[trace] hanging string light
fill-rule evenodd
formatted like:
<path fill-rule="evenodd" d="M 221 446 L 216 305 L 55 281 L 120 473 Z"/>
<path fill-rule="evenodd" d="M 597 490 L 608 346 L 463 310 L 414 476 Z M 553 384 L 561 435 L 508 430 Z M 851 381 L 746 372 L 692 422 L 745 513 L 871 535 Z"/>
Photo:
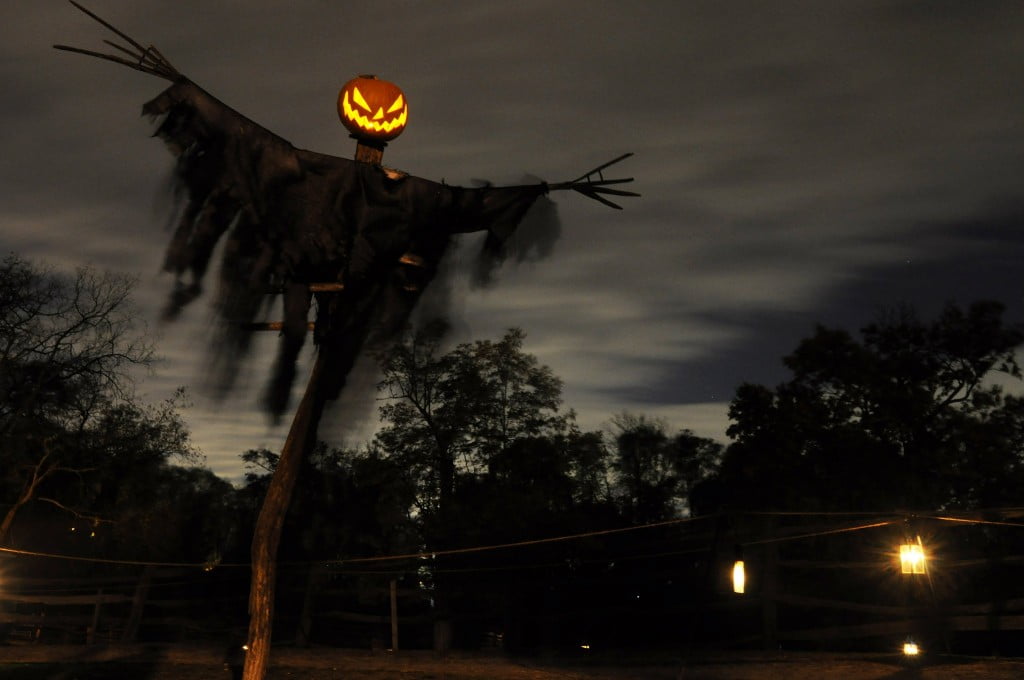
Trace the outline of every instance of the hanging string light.
<path fill-rule="evenodd" d="M 745 567 L 742 554 L 742 547 L 736 546 L 736 557 L 732 571 L 733 589 L 734 593 L 743 594 L 745 591 L 745 584 L 746 580 L 745 571 Z"/>

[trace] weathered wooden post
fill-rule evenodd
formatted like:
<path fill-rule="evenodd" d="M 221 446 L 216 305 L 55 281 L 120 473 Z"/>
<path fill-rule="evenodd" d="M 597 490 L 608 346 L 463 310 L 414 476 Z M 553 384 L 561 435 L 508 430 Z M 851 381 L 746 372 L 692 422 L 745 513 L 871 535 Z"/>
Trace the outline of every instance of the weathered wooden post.
<path fill-rule="evenodd" d="M 324 354 L 318 354 L 303 397 L 295 413 L 276 468 L 270 482 L 256 523 L 251 550 L 251 580 L 249 604 L 250 625 L 247 640 L 248 647 L 243 672 L 243 680 L 264 680 L 268 668 L 272 631 L 275 589 L 277 570 L 277 553 L 284 521 L 304 454 L 315 442 L 317 426 L 323 410 L 324 401 L 320 393 L 324 359 Z"/>
<path fill-rule="evenodd" d="M 135 642 L 141 623 L 143 611 L 155 569 L 155 565 L 146 565 L 143 570 L 133 596 L 131 609 L 121 637 L 122 642 Z"/>
<path fill-rule="evenodd" d="M 90 624 L 86 631 L 86 644 L 91 645 L 95 643 L 98 629 L 100 623 L 103 598 L 103 589 L 99 588 L 97 592 Z"/>
<path fill-rule="evenodd" d="M 778 648 L 778 564 L 779 558 L 778 543 L 769 540 L 763 545 L 762 578 L 761 585 L 762 643 L 764 650 L 774 650 Z M 776 529 L 775 517 L 765 516 L 762 523 L 762 533 L 769 538 L 774 537 Z"/>
<path fill-rule="evenodd" d="M 390 579 L 390 612 L 391 634 L 391 650 L 396 653 L 399 649 L 398 618 L 397 603 L 397 579 Z"/>

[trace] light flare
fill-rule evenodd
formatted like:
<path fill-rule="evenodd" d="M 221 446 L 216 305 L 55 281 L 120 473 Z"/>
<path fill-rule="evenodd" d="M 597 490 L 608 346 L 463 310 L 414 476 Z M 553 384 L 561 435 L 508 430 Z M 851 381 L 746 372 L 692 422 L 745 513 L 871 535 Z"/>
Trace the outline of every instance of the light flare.
<path fill-rule="evenodd" d="M 922 543 L 909 543 L 900 545 L 900 556 L 901 572 L 904 574 L 926 574 L 926 560 Z"/>

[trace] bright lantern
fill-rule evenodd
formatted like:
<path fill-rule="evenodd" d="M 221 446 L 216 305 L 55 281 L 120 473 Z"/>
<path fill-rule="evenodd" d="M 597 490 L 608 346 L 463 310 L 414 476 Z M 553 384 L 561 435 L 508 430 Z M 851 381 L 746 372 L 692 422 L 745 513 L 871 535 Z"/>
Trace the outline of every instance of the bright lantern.
<path fill-rule="evenodd" d="M 745 590 L 745 575 L 744 562 L 741 560 L 737 560 L 734 564 L 732 577 L 733 579 L 733 587 L 735 593 L 743 594 Z"/>
<path fill-rule="evenodd" d="M 904 643 L 903 647 L 903 651 L 904 655 L 909 656 L 917 656 L 920 652 L 919 646 L 914 642 L 909 640 Z"/>
<path fill-rule="evenodd" d="M 900 546 L 900 554 L 901 572 L 904 574 L 922 574 L 926 573 L 925 564 L 925 555 L 921 543 L 908 543 Z"/>
<path fill-rule="evenodd" d="M 344 125 L 355 137 L 379 142 L 390 140 L 398 136 L 405 128 L 408 116 L 408 105 L 401 89 L 393 83 L 379 79 L 372 75 L 362 75 L 348 81 L 340 91 L 337 105 L 339 117 Z"/>

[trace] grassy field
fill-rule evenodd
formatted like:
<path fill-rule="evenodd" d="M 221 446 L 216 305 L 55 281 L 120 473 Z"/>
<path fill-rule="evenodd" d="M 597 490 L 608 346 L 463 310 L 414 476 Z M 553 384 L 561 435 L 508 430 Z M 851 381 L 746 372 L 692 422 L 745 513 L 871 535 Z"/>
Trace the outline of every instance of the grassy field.
<path fill-rule="evenodd" d="M 825 677 L 846 680 L 1016 680 L 1024 677 L 1024 660 L 936 657 L 908 667 L 897 655 L 869 655 L 790 653 L 763 654 L 749 653 L 702 655 L 685 662 L 666 654 L 655 658 L 514 659 L 459 654 L 443 658 L 421 652 L 405 652 L 395 655 L 329 649 L 275 650 L 270 680 L 580 680 L 820 680 Z M 136 647 L 97 648 L 32 646 L 28 647 L 0 647 L 0 680 L 230 680 L 231 674 L 224 666 L 216 649 L 176 647 Z"/>

